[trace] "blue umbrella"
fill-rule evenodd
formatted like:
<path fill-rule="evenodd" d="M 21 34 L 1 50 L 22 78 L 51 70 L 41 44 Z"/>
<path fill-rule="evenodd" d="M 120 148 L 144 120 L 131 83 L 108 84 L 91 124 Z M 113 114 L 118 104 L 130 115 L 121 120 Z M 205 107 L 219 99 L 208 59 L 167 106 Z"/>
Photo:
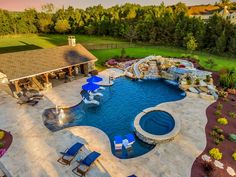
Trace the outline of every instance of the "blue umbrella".
<path fill-rule="evenodd" d="M 103 80 L 103 79 L 97 76 L 93 76 L 89 78 L 88 77 L 87 82 L 91 82 L 89 83 L 94 82 L 99 82 Z"/>
<path fill-rule="evenodd" d="M 96 84 L 92 83 L 88 83 L 82 86 L 83 91 L 84 90 L 89 91 L 93 91 L 99 88 L 100 86 Z"/>

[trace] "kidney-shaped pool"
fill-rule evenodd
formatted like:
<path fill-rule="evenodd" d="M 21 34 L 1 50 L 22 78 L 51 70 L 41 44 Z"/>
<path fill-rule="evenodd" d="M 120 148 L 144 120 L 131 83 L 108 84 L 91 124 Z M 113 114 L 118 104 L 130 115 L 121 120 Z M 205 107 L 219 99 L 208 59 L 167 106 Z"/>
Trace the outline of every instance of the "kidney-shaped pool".
<path fill-rule="evenodd" d="M 133 81 L 125 77 L 121 77 L 116 79 L 113 86 L 108 87 L 104 90 L 100 91 L 104 96 L 100 99 L 100 106 L 96 107 L 88 107 L 82 102 L 76 106 L 69 109 L 65 111 L 67 117 L 70 117 L 69 121 L 60 127 L 51 121 L 47 121 L 47 118 L 44 118 L 44 123 L 50 130 L 54 131 L 59 130 L 66 127 L 75 126 L 90 126 L 95 127 L 105 132 L 109 139 L 111 144 L 112 152 L 116 157 L 124 159 L 125 158 L 131 158 L 139 156 L 144 154 L 152 150 L 155 146 L 143 142 L 139 138 L 135 137 L 135 142 L 132 146 L 132 150 L 130 151 L 123 149 L 122 152 L 118 152 L 115 150 L 113 142 L 116 135 L 124 136 L 130 133 L 135 135 L 134 130 L 134 125 L 133 125 L 136 115 L 143 111 L 144 109 L 155 106 L 161 103 L 179 100 L 185 98 L 185 92 L 180 89 L 177 85 L 162 79 L 153 80 Z"/>

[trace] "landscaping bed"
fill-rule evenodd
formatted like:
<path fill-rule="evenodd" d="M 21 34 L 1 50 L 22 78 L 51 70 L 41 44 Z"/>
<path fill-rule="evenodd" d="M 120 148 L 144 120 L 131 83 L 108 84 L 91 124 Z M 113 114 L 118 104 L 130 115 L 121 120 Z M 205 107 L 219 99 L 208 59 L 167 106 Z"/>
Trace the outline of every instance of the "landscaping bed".
<path fill-rule="evenodd" d="M 224 164 L 224 169 L 216 168 L 214 168 L 212 175 L 208 175 L 211 176 L 230 176 L 227 172 L 226 170 L 228 166 L 232 167 L 235 171 L 236 169 L 236 159 L 234 160 L 232 156 L 233 153 L 236 152 L 236 142 L 233 142 L 229 140 L 229 134 L 233 133 L 236 134 L 236 117 L 233 118 L 232 112 L 236 113 L 236 95 L 227 95 L 227 98 L 219 98 L 216 102 L 209 106 L 207 110 L 206 111 L 208 122 L 205 128 L 205 131 L 207 140 L 207 144 L 205 149 L 201 154 L 195 161 L 192 167 L 192 172 L 191 176 L 194 177 L 199 177 L 207 175 L 205 170 L 204 172 L 202 156 L 203 155 L 205 154 L 210 156 L 209 151 L 213 148 L 218 148 L 221 153 L 222 153 L 222 158 L 218 160 Z M 217 128 L 214 126 L 218 126 L 218 130 L 221 129 L 220 134 L 224 135 L 220 137 L 220 141 L 216 140 L 218 135 L 215 135 L 215 133 L 212 133 L 214 128 Z M 220 124 L 218 118 L 226 118 L 228 122 L 228 124 L 224 125 Z"/>
<path fill-rule="evenodd" d="M 4 155 L 10 146 L 12 142 L 13 138 L 11 134 L 10 133 L 0 129 L 0 158 Z"/>

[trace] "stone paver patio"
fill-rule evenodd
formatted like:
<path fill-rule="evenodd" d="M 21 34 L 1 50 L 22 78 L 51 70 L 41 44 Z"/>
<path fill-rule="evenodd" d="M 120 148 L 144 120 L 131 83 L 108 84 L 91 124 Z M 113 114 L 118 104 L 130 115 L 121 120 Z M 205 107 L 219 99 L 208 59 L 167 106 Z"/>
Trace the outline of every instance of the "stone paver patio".
<path fill-rule="evenodd" d="M 202 152 L 206 145 L 205 128 L 207 120 L 205 112 L 207 107 L 212 103 L 208 101 L 198 98 L 193 98 L 188 96 L 184 99 L 176 102 L 165 103 L 157 106 L 160 109 L 169 112 L 172 116 L 177 117 L 181 120 L 181 131 L 173 141 L 156 146 L 152 151 L 138 158 L 123 160 L 118 159 L 112 155 L 108 138 L 103 132 L 98 129 L 91 127 L 72 127 L 54 133 L 49 131 L 43 124 L 42 119 L 42 114 L 45 109 L 56 106 L 55 104 L 62 106 L 72 106 L 78 104 L 81 100 L 80 92 L 81 86 L 85 81 L 85 78 L 56 87 L 45 93 L 45 98 L 39 104 L 34 107 L 24 105 L 20 106 L 16 104 L 16 100 L 0 91 L 0 129 L 4 129 L 11 132 L 13 136 L 13 142 L 7 153 L 0 160 L 14 177 L 69 177 L 75 176 L 71 171 L 77 164 L 74 160 L 71 166 L 64 166 L 58 163 L 59 152 L 63 151 L 77 141 L 87 144 L 84 151 L 93 150 L 100 152 L 102 155 L 89 172 L 87 176 L 96 177 L 103 177 L 107 176 L 122 177 L 133 174 L 144 177 L 188 177 L 191 173 L 191 167 L 196 157 Z M 116 70 L 107 70 L 100 74 L 104 77 L 117 73 Z"/>

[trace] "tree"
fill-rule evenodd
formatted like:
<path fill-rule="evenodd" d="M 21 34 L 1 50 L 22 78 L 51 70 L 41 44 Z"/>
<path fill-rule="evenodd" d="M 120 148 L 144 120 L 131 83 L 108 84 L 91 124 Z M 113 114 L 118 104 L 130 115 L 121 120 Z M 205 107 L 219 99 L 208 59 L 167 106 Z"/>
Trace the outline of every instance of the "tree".
<path fill-rule="evenodd" d="M 219 54 L 224 53 L 226 48 L 226 39 L 224 30 L 218 39 L 217 38 L 216 45 L 216 52 Z"/>
<path fill-rule="evenodd" d="M 53 13 L 55 9 L 54 5 L 51 3 L 47 3 L 49 4 L 42 5 L 41 9 L 42 9 L 43 12 L 48 13 Z"/>
<path fill-rule="evenodd" d="M 50 27 L 53 23 L 52 19 L 51 14 L 47 14 L 43 12 L 42 12 L 37 15 L 38 19 L 37 21 L 39 30 L 41 32 L 46 33 L 50 32 Z"/>
<path fill-rule="evenodd" d="M 125 34 L 125 38 L 129 40 L 131 44 L 133 41 L 133 40 L 137 39 L 137 33 L 134 27 L 132 26 L 130 26 Z"/>
<path fill-rule="evenodd" d="M 191 52 L 191 53 L 196 50 L 196 49 L 198 46 L 196 39 L 195 39 L 191 33 L 187 34 L 187 36 L 185 38 L 187 51 L 188 50 L 192 51 Z"/>
<path fill-rule="evenodd" d="M 220 0 L 220 3 L 224 5 L 230 4 L 231 2 L 231 0 Z"/>
<path fill-rule="evenodd" d="M 69 22 L 66 20 L 58 20 L 55 25 L 54 29 L 59 33 L 63 33 L 67 32 L 70 28 Z"/>

